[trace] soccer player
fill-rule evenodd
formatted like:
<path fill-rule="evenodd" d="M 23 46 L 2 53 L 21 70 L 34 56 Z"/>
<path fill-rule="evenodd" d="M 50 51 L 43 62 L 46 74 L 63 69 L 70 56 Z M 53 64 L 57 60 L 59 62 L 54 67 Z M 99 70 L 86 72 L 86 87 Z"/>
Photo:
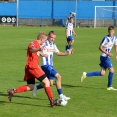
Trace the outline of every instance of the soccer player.
<path fill-rule="evenodd" d="M 46 75 L 49 79 L 50 80 L 50 84 L 52 87 L 53 83 L 55 77 L 56 79 L 56 85 L 57 91 L 59 95 L 59 98 L 64 98 L 65 100 L 69 100 L 70 98 L 71 97 L 67 97 L 64 95 L 63 94 L 61 86 L 61 75 L 54 69 L 53 64 L 53 55 L 54 51 L 58 56 L 66 56 L 70 54 L 71 54 L 72 50 L 72 48 L 69 52 L 65 53 L 67 52 L 60 52 L 57 47 L 55 43 L 54 42 L 54 41 L 56 37 L 56 33 L 54 31 L 50 31 L 48 35 L 47 41 L 45 43 L 45 48 L 47 49 L 43 50 L 43 54 L 44 53 L 48 55 L 48 57 L 42 57 L 43 62 L 41 67 L 43 71 L 44 71 Z M 36 95 L 36 91 L 42 88 L 43 88 L 43 84 L 40 84 L 36 86 L 35 87 L 32 93 L 35 98 Z"/>
<path fill-rule="evenodd" d="M 73 16 L 71 11 L 69 15 L 69 16 L 66 21 L 66 25 L 69 21 L 71 16 L 72 18 Z"/>
<path fill-rule="evenodd" d="M 52 92 L 50 87 L 50 83 L 48 79 L 43 71 L 39 66 L 38 57 L 39 59 L 38 55 L 38 51 L 41 51 L 45 48 L 41 47 L 40 47 L 47 39 L 47 34 L 44 32 L 40 32 L 37 37 L 37 39 L 30 43 L 27 49 L 27 61 L 25 67 L 25 72 L 24 81 L 28 82 L 27 83 L 27 85 L 25 85 L 18 87 L 14 89 L 11 89 L 7 90 L 8 94 L 8 98 L 10 102 L 12 98 L 12 97 L 15 93 L 19 93 L 28 91 L 33 90 L 35 82 L 35 78 L 36 79 L 41 82 L 42 82 L 43 85 L 46 93 L 50 102 L 50 105 L 53 107 L 55 104 L 55 102 L 53 98 Z"/>
<path fill-rule="evenodd" d="M 73 24 L 74 20 L 73 17 L 70 17 L 69 21 L 66 25 L 66 37 L 67 41 L 65 50 L 68 51 L 70 50 L 74 42 L 73 33 L 76 37 L 77 36 L 73 28 Z"/>
<path fill-rule="evenodd" d="M 113 26 L 109 26 L 111 27 L 108 27 L 108 35 L 103 38 L 100 44 L 99 49 L 102 53 L 101 54 L 100 59 L 100 63 L 101 71 L 89 72 L 90 73 L 83 72 L 83 74 L 81 78 L 81 82 L 83 82 L 83 81 L 86 77 L 97 76 L 104 76 L 107 68 L 108 68 L 109 72 L 108 77 L 108 81 L 107 90 L 117 90 L 117 89 L 113 88 L 112 85 L 112 81 L 114 73 L 114 69 L 112 65 L 112 63 L 110 59 L 111 56 L 112 58 L 113 54 L 112 55 L 111 50 L 114 44 L 115 48 L 116 56 L 116 61 L 117 59 L 117 37 L 115 36 L 114 35 L 115 31 Z"/>

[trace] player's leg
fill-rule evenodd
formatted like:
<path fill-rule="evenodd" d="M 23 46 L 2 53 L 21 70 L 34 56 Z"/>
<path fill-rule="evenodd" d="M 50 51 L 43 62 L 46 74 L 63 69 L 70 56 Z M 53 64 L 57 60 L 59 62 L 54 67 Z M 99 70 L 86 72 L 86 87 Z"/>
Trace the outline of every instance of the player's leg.
<path fill-rule="evenodd" d="M 112 81 L 114 73 L 114 68 L 112 67 L 113 68 L 109 68 L 108 81 L 108 86 L 107 84 L 108 89 L 110 87 L 112 87 Z"/>
<path fill-rule="evenodd" d="M 50 104 L 52 107 L 58 103 L 54 100 L 51 88 L 50 87 L 50 83 L 48 79 L 45 75 L 44 73 L 44 75 L 38 78 L 38 80 L 42 82 L 45 90 L 46 94 L 47 95 L 50 102 Z"/>
<path fill-rule="evenodd" d="M 67 51 L 69 47 L 69 43 L 67 42 L 65 47 L 65 51 Z"/>
<path fill-rule="evenodd" d="M 49 78 L 51 73 L 51 68 L 48 66 L 43 66 L 41 67 L 43 71 L 44 71 L 46 76 L 48 77 L 46 78 Z M 37 90 L 42 89 L 44 87 L 42 83 L 41 83 L 37 85 L 36 85 L 33 90 L 32 93 L 33 96 L 36 97 L 36 94 Z M 50 85 L 51 87 L 51 82 Z"/>
<path fill-rule="evenodd" d="M 63 95 L 61 83 L 61 75 L 54 70 L 53 71 L 53 76 L 55 73 L 56 81 L 56 86 L 59 97 L 60 98 L 64 98 L 65 100 L 69 100 L 71 98 L 69 97 L 68 97 L 64 95 Z"/>
<path fill-rule="evenodd" d="M 88 73 L 84 72 L 83 73 L 81 77 L 81 82 L 83 82 L 83 80 L 87 77 L 98 76 L 102 76 L 102 71 L 106 71 L 104 70 L 106 69 L 102 69 L 101 71 L 89 72 Z"/>
<path fill-rule="evenodd" d="M 18 93 L 29 91 L 33 89 L 34 88 L 35 80 L 34 81 L 35 77 L 28 71 L 30 71 L 29 68 L 25 68 L 25 73 L 24 80 L 27 81 L 27 85 L 23 85 L 14 89 L 11 89 L 7 90 L 8 94 L 8 98 L 10 102 L 11 100 L 11 99 L 13 95 L 13 94 Z"/>
<path fill-rule="evenodd" d="M 7 90 L 8 94 L 8 98 L 10 102 L 12 98 L 12 96 L 16 93 L 20 93 L 33 90 L 35 82 L 35 80 L 33 79 L 28 79 L 27 81 L 27 85 L 23 85 L 16 88 Z"/>
<path fill-rule="evenodd" d="M 73 36 L 69 36 L 68 39 L 69 43 L 68 48 L 69 51 L 71 49 L 74 42 L 74 40 Z"/>
<path fill-rule="evenodd" d="M 113 78 L 114 72 L 114 68 L 112 66 L 112 61 L 111 63 L 110 59 L 109 57 L 106 61 L 107 66 L 109 71 L 108 78 L 107 90 L 117 90 L 117 89 L 113 88 L 112 85 Z"/>
<path fill-rule="evenodd" d="M 84 72 L 83 73 L 81 77 L 81 82 L 83 82 L 83 81 L 86 77 L 99 76 L 104 76 L 105 74 L 106 69 L 107 67 L 105 63 L 105 58 L 104 57 L 100 57 L 100 64 L 99 64 L 101 68 L 101 71 L 89 72 L 88 73 Z"/>
<path fill-rule="evenodd" d="M 32 94 L 35 98 L 36 96 L 37 89 L 38 90 L 44 88 L 43 84 L 41 83 L 38 85 L 34 86 L 34 88 L 32 92 Z M 53 79 L 48 81 L 50 81 L 50 86 L 53 86 Z"/>
<path fill-rule="evenodd" d="M 34 72 L 36 79 L 37 77 L 37 81 L 38 79 L 41 83 L 42 82 L 44 89 L 47 95 L 50 102 L 50 104 L 52 107 L 56 104 L 56 100 L 55 102 L 54 100 L 51 88 L 50 87 L 50 83 L 44 72 L 43 72 L 41 68 L 37 68 L 39 69 L 35 69 L 35 74 Z"/>
<path fill-rule="evenodd" d="M 69 47 L 70 43 L 71 40 L 69 36 L 68 36 L 66 45 L 66 49 L 65 47 L 66 52 L 69 51 Z"/>
<path fill-rule="evenodd" d="M 69 49 L 71 49 L 74 42 L 74 38 L 73 40 L 72 38 L 69 44 Z"/>

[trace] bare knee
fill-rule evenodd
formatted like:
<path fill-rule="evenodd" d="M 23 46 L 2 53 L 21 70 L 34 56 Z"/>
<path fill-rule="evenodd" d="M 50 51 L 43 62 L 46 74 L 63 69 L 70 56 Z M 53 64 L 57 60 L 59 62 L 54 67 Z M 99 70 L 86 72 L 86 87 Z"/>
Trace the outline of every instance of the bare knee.
<path fill-rule="evenodd" d="M 105 75 L 105 71 L 101 71 L 101 75 L 104 76 Z"/>
<path fill-rule="evenodd" d="M 53 80 L 50 80 L 50 86 L 53 86 Z"/>
<path fill-rule="evenodd" d="M 59 74 L 57 74 L 56 77 L 58 81 L 61 81 L 61 75 Z"/>
<path fill-rule="evenodd" d="M 42 82 L 45 88 L 46 87 L 50 87 L 50 83 L 47 77 L 42 81 Z"/>
<path fill-rule="evenodd" d="M 110 72 L 114 73 L 114 68 L 110 68 L 109 71 Z"/>
<path fill-rule="evenodd" d="M 34 87 L 34 84 L 28 84 L 27 87 L 27 91 L 32 91 Z"/>
<path fill-rule="evenodd" d="M 74 40 L 72 40 L 71 43 L 72 45 L 74 42 Z"/>

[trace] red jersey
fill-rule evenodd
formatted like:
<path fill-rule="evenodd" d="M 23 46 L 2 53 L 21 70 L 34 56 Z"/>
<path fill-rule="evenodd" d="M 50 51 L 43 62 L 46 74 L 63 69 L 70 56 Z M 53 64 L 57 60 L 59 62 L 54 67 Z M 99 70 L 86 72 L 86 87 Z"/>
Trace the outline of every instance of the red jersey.
<path fill-rule="evenodd" d="M 29 44 L 27 51 L 27 58 L 26 67 L 33 68 L 38 68 L 39 64 L 39 59 L 38 52 L 30 52 L 30 49 L 34 49 L 32 48 L 39 49 L 40 47 L 40 45 L 37 40 L 35 40 Z"/>

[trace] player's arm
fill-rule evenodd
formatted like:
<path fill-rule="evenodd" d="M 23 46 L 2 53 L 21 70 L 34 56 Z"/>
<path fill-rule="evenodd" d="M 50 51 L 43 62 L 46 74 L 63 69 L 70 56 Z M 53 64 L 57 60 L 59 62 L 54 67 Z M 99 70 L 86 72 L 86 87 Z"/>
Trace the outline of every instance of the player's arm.
<path fill-rule="evenodd" d="M 117 59 L 117 38 L 114 45 L 116 56 L 116 61 Z"/>
<path fill-rule="evenodd" d="M 31 49 L 29 51 L 32 53 L 44 50 L 45 48 L 45 46 L 44 45 L 38 48 L 35 48 L 35 47 L 34 43 L 31 43 L 29 47 Z"/>
<path fill-rule="evenodd" d="M 57 52 L 56 54 L 59 56 L 66 56 L 71 54 L 71 51 L 67 51 L 69 52 Z"/>
<path fill-rule="evenodd" d="M 40 51 L 39 54 L 43 57 L 48 57 L 48 54 L 44 54 L 44 53 Z"/>
<path fill-rule="evenodd" d="M 111 57 L 113 56 L 114 55 L 108 52 L 103 49 L 103 45 L 101 44 L 100 43 L 99 50 L 104 53 L 110 57 Z"/>
<path fill-rule="evenodd" d="M 71 49 L 67 52 L 60 52 L 55 44 L 54 45 L 54 52 L 59 56 L 65 56 L 69 55 L 73 53 L 73 49 Z"/>
<path fill-rule="evenodd" d="M 38 48 L 31 48 L 30 51 L 32 53 L 40 51 L 42 51 L 41 48 L 36 49 Z"/>
<path fill-rule="evenodd" d="M 76 36 L 77 38 L 77 35 L 75 31 L 74 32 L 74 28 L 72 31 L 75 37 Z"/>
<path fill-rule="evenodd" d="M 68 38 L 68 29 L 66 28 L 65 32 L 66 30 L 66 38 Z"/>
<path fill-rule="evenodd" d="M 115 47 L 116 59 L 117 61 L 117 45 L 113 46 Z"/>

